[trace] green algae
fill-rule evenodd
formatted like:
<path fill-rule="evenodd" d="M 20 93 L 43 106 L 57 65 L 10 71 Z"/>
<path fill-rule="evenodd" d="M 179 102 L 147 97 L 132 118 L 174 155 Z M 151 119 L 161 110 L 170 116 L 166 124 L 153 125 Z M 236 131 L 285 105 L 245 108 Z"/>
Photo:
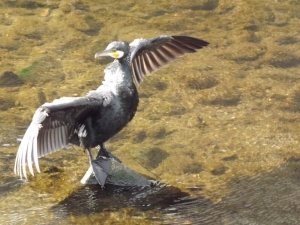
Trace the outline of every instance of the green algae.
<path fill-rule="evenodd" d="M 30 77 L 31 75 L 32 77 L 32 70 L 34 70 L 38 64 L 38 61 L 34 61 L 30 66 L 24 68 L 17 72 L 17 74 L 20 78 L 24 80 L 28 80 Z"/>
<path fill-rule="evenodd" d="M 34 84 L 38 83 L 42 83 L 42 84 L 53 81 L 61 81 L 65 79 L 65 75 L 63 71 L 62 72 L 62 67 L 61 63 L 57 60 L 50 56 L 43 56 L 36 60 L 35 60 L 31 65 L 24 68 L 23 68 L 17 72 L 17 75 L 22 79 L 28 83 Z M 55 74 L 55 76 L 52 75 Z"/>

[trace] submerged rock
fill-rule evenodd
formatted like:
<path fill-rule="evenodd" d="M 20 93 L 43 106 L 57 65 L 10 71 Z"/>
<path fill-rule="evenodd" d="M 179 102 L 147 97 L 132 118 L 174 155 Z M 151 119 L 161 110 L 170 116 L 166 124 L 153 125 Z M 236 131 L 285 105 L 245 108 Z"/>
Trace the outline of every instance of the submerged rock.
<path fill-rule="evenodd" d="M 14 103 L 12 99 L 1 98 L 0 96 L 0 110 L 3 111 L 7 110 L 13 107 L 14 107 L 15 104 Z"/>
<path fill-rule="evenodd" d="M 119 162 L 112 158 L 108 158 L 109 166 L 108 171 L 109 169 L 109 175 L 108 175 L 105 183 L 120 186 L 150 186 L 152 182 L 148 180 L 141 175 L 132 170 L 122 163 Z M 98 184 L 98 183 L 93 173 L 92 167 L 90 165 L 90 167 L 84 176 L 81 181 L 82 184 Z"/>
<path fill-rule="evenodd" d="M 18 86 L 24 84 L 24 81 L 18 77 L 18 75 L 10 71 L 7 71 L 3 73 L 0 77 L 0 87 L 1 87 L 8 86 L 6 87 L 14 86 Z"/>

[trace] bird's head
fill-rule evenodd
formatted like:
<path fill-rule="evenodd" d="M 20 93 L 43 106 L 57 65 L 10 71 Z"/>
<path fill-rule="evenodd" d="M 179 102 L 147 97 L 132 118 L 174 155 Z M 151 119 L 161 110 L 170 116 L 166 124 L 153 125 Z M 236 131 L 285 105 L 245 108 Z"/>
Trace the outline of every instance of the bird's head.
<path fill-rule="evenodd" d="M 95 58 L 98 58 L 104 56 L 109 56 L 118 59 L 122 59 L 120 58 L 126 57 L 126 56 L 129 52 L 129 44 L 125 42 L 117 41 L 110 43 L 104 51 L 96 53 L 95 56 Z"/>

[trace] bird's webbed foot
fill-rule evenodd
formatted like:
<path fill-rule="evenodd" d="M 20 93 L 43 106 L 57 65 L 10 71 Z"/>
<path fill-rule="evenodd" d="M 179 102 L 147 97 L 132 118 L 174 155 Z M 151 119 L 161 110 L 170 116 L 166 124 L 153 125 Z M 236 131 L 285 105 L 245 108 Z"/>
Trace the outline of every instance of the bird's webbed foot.
<path fill-rule="evenodd" d="M 104 187 L 106 179 L 109 174 L 110 163 L 107 158 L 99 157 L 101 158 L 95 159 L 97 160 L 92 160 L 91 165 L 96 179 L 101 186 L 102 187 Z"/>
<path fill-rule="evenodd" d="M 123 162 L 107 150 L 104 144 L 105 143 L 101 144 L 100 145 L 100 150 L 99 150 L 97 155 L 96 158 L 97 159 L 102 156 L 109 158 L 113 158 L 114 159 L 120 163 L 121 163 Z"/>
<path fill-rule="evenodd" d="M 108 159 L 104 157 L 97 157 L 97 159 L 95 160 L 93 160 L 92 155 L 90 149 L 87 149 L 87 152 L 89 157 L 90 165 L 92 166 L 93 172 L 97 181 L 101 186 L 102 187 L 104 187 L 106 179 L 110 172 L 110 163 Z"/>

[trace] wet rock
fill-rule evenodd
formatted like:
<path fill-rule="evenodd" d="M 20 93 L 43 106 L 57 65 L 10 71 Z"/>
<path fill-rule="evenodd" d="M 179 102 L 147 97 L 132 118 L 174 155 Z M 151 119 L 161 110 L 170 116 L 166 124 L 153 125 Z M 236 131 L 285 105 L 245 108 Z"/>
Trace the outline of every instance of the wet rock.
<path fill-rule="evenodd" d="M 295 91 L 293 94 L 291 101 L 291 107 L 293 111 L 299 112 L 300 110 L 300 91 Z"/>
<path fill-rule="evenodd" d="M 11 18 L 5 17 L 7 16 L 4 16 L 0 17 L 0 24 L 7 26 L 9 26 L 13 23 L 13 19 Z"/>
<path fill-rule="evenodd" d="M 46 2 L 42 3 L 34 1 L 23 1 L 20 3 L 20 7 L 28 9 L 34 9 L 38 8 L 43 7 L 46 5 Z"/>
<path fill-rule="evenodd" d="M 286 161 L 289 163 L 299 163 L 300 161 L 300 157 L 292 156 Z"/>
<path fill-rule="evenodd" d="M 225 161 L 234 161 L 238 159 L 238 158 L 237 154 L 232 154 L 234 155 L 223 157 L 222 160 Z"/>
<path fill-rule="evenodd" d="M 58 3 L 54 1 L 33 1 L 22 0 L 18 1 L 9 1 L 8 5 L 9 4 L 12 7 L 17 7 L 33 10 L 31 9 L 36 9 L 45 7 L 47 6 L 53 8 L 57 8 Z"/>
<path fill-rule="evenodd" d="M 72 10 L 72 6 L 69 2 L 65 2 L 64 1 L 60 2 L 59 8 L 62 12 L 66 13 L 70 13 Z"/>
<path fill-rule="evenodd" d="M 24 81 L 18 77 L 18 75 L 10 71 L 7 71 L 3 73 L 0 77 L 0 87 L 4 87 L 7 86 L 5 87 L 18 86 L 24 84 Z"/>
<path fill-rule="evenodd" d="M 295 67 L 300 65 L 300 57 L 297 56 L 293 54 L 284 52 L 278 52 L 272 57 L 269 62 L 272 66 L 280 68 L 288 68 Z"/>
<path fill-rule="evenodd" d="M 281 45 L 285 45 L 294 44 L 298 42 L 299 40 L 295 37 L 291 36 L 288 36 L 284 37 L 280 37 L 282 38 L 278 39 L 278 43 Z"/>
<path fill-rule="evenodd" d="M 59 168 L 55 166 L 51 166 L 47 168 L 42 172 L 47 173 L 54 173 L 61 172 L 63 171 Z"/>
<path fill-rule="evenodd" d="M 170 111 L 166 113 L 167 115 L 171 116 L 182 115 L 187 111 L 185 107 L 183 105 L 173 104 L 173 106 L 172 106 Z"/>
<path fill-rule="evenodd" d="M 167 158 L 168 158 L 169 154 L 165 151 L 157 147 L 153 147 L 155 148 L 144 148 L 140 150 L 135 150 L 131 151 L 132 156 L 144 167 L 151 170 L 157 167 L 161 162 Z"/>
<path fill-rule="evenodd" d="M 11 99 L 0 98 L 0 110 L 3 111 L 7 110 L 13 107 L 14 107 L 15 104 L 13 100 Z"/>
<path fill-rule="evenodd" d="M 76 1 L 72 1 L 72 3 L 71 3 L 75 10 L 89 11 L 90 9 L 89 5 L 84 3 L 83 1 L 79 0 L 74 0 Z"/>
<path fill-rule="evenodd" d="M 19 0 L 21 1 L 9 1 L 5 2 L 5 4 L 8 8 L 8 6 L 14 8 L 19 8 L 17 7 L 29 9 L 34 9 L 46 6 L 47 4 L 47 2 L 43 2 L 43 3 L 35 1 Z"/>
<path fill-rule="evenodd" d="M 230 106 L 235 106 L 239 104 L 240 100 L 240 96 L 236 95 L 226 95 L 228 96 L 218 97 L 216 98 L 209 103 L 213 105 Z"/>
<path fill-rule="evenodd" d="M 68 18 L 68 22 L 67 22 L 69 26 L 85 34 L 92 36 L 97 36 L 102 26 L 102 24 L 95 18 L 89 15 L 84 14 L 79 11 L 73 11 L 69 14 Z"/>
<path fill-rule="evenodd" d="M 50 32 L 51 32 L 46 24 L 39 19 L 37 18 L 28 18 L 25 20 L 18 20 L 10 26 L 10 28 L 7 35 L 11 38 L 15 40 L 20 40 L 21 37 L 23 37 L 30 40 L 34 42 L 33 45 L 37 45 L 36 41 L 41 41 L 43 37 L 44 36 L 45 36 Z"/>
<path fill-rule="evenodd" d="M 1 49 L 4 49 L 10 51 L 14 51 L 19 49 L 20 48 L 20 44 L 17 40 L 9 39 L 2 37 L 0 37 L 0 45 Z M 0 22 L 1 24 L 1 20 Z"/>
<path fill-rule="evenodd" d="M 224 174 L 225 174 L 228 169 L 228 167 L 222 166 L 217 166 L 217 167 L 210 171 L 212 175 L 214 175 L 218 176 Z"/>
<path fill-rule="evenodd" d="M 201 163 L 197 162 L 193 162 L 193 163 L 187 165 L 183 168 L 183 172 L 185 173 L 192 174 L 197 174 L 201 172 L 202 170 L 203 172 L 203 167 Z"/>
<path fill-rule="evenodd" d="M 149 186 L 153 183 L 152 182 L 147 180 L 146 178 L 132 170 L 124 164 L 117 161 L 112 158 L 108 160 L 108 166 L 109 174 L 106 179 L 105 184 L 111 184 L 119 186 Z M 90 167 L 84 176 L 81 181 L 82 184 L 99 184 L 94 176 L 94 175 L 92 167 L 90 165 Z"/>
<path fill-rule="evenodd" d="M 206 10 L 212 10 L 216 9 L 219 5 L 219 0 L 205 0 L 207 1 L 202 1 L 202 4 L 199 9 Z"/>
<path fill-rule="evenodd" d="M 154 83 L 154 86 L 157 90 L 162 91 L 167 89 L 168 85 L 167 84 L 163 82 L 158 81 Z"/>
<path fill-rule="evenodd" d="M 266 78 L 275 80 L 281 82 L 287 82 L 294 83 L 299 81 L 300 79 L 300 77 L 295 77 L 292 75 L 285 73 L 278 72 L 276 73 L 268 74 L 264 74 L 264 76 L 262 76 L 263 79 Z"/>
<path fill-rule="evenodd" d="M 259 30 L 259 26 L 255 24 L 248 24 L 244 26 L 244 29 L 250 31 L 258 31 Z"/>
<path fill-rule="evenodd" d="M 165 15 L 167 12 L 168 11 L 158 9 L 158 10 L 153 11 L 148 14 L 144 14 L 144 16 L 142 16 L 143 18 L 147 20 L 151 18 Z"/>
<path fill-rule="evenodd" d="M 156 126 L 152 128 L 147 131 L 148 136 L 152 138 L 159 139 L 164 138 L 166 136 L 167 132 L 165 128 L 163 127 L 156 127 Z"/>
<path fill-rule="evenodd" d="M 205 75 L 207 76 L 203 75 L 202 76 L 195 78 L 195 77 L 188 80 L 187 82 L 187 86 L 192 89 L 198 90 L 207 89 L 211 88 L 219 84 L 218 80 L 215 78 L 211 76 Z"/>
<path fill-rule="evenodd" d="M 182 6 L 180 7 L 186 8 L 197 11 L 198 10 L 203 10 L 208 11 L 216 9 L 219 5 L 219 0 L 210 0 L 198 1 L 188 0 L 190 1 L 186 1 L 180 5 Z"/>
<path fill-rule="evenodd" d="M 146 138 L 147 136 L 146 132 L 142 130 L 143 131 L 138 132 L 137 135 L 133 138 L 133 142 L 135 143 L 139 143 L 143 142 Z"/>

